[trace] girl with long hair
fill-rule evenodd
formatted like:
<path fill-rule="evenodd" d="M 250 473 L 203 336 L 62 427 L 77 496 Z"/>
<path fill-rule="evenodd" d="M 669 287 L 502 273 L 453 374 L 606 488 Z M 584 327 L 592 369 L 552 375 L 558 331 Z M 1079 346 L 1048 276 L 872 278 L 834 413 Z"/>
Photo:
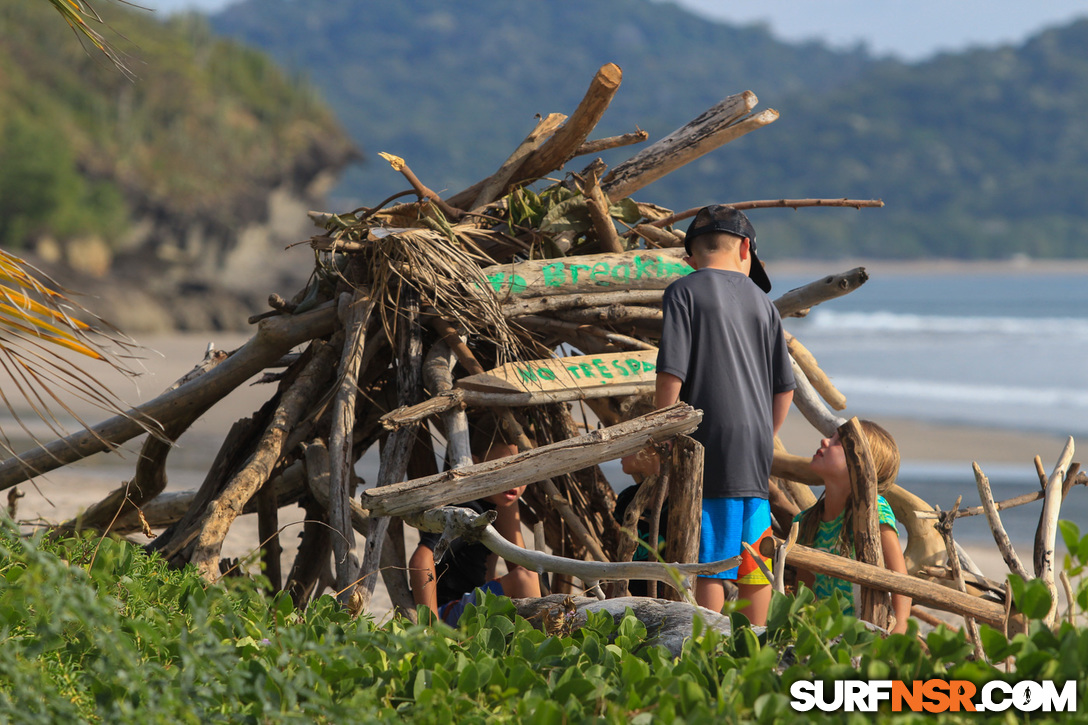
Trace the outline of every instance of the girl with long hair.
<path fill-rule="evenodd" d="M 813 456 L 810 467 L 824 482 L 824 493 L 813 506 L 795 517 L 799 522 L 798 543 L 854 559 L 852 507 L 850 501 L 852 490 L 845 454 L 837 432 L 833 437 L 822 440 L 820 447 Z M 900 545 L 894 515 L 883 495 L 896 480 L 900 463 L 899 450 L 892 436 L 882 427 L 871 421 L 864 420 L 859 422 L 867 439 L 877 475 L 877 483 L 880 536 L 885 568 L 906 574 L 906 565 Z M 797 579 L 811 588 L 819 598 L 831 597 L 835 591 L 841 592 L 848 601 L 843 613 L 853 614 L 854 590 L 850 582 L 830 576 L 801 570 Z M 911 603 L 909 595 L 892 594 L 892 607 L 895 620 L 890 632 L 901 633 L 906 631 Z"/>

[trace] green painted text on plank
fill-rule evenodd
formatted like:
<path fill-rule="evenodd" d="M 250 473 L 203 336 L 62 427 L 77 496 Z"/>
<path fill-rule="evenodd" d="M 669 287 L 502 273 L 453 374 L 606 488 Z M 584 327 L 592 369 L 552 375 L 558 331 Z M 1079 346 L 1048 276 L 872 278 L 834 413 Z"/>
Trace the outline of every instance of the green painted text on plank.
<path fill-rule="evenodd" d="M 554 288 L 590 283 L 601 287 L 622 286 L 643 279 L 655 279 L 684 276 L 694 270 L 682 260 L 673 257 L 640 255 L 618 264 L 602 261 L 591 264 L 581 264 L 570 261 L 559 261 L 543 266 L 541 270 L 544 286 Z M 524 276 L 515 272 L 500 271 L 485 275 L 488 283 L 496 293 L 506 290 L 515 295 L 526 291 L 528 283 Z"/>
<path fill-rule="evenodd" d="M 575 380 L 600 380 L 633 377 L 637 377 L 644 373 L 655 373 L 656 365 L 636 358 L 604 360 L 598 358 L 563 366 Z M 524 383 L 543 381 L 553 381 L 557 379 L 556 371 L 546 366 L 515 366 L 519 380 Z"/>

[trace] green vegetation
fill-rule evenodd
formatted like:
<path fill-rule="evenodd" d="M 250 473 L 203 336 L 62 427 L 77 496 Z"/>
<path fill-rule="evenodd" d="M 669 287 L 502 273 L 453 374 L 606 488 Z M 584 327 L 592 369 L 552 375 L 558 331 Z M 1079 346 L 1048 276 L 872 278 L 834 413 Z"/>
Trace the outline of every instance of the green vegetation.
<path fill-rule="evenodd" d="M 48 2 L 0 1 L 0 137 L 0 245 L 15 249 L 44 234 L 62 238 L 100 235 L 115 243 L 133 215 L 198 217 L 207 224 L 230 224 L 233 218 L 250 216 L 269 187 L 294 172 L 299 160 L 319 148 L 351 148 L 334 118 L 305 82 L 281 72 L 265 55 L 213 36 L 202 18 L 182 16 L 161 24 L 149 11 L 127 9 L 118 3 L 104 2 L 96 6 L 111 28 L 103 31 L 136 77 L 132 82 L 92 45 L 85 48 Z"/>
<path fill-rule="evenodd" d="M 1065 623 L 1053 631 L 1034 619 L 1027 632 L 1011 639 L 983 626 L 983 638 L 988 658 L 1015 662 L 1012 673 L 973 659 L 963 633 L 942 628 L 926 635 L 924 645 L 912 634 L 881 638 L 839 610 L 839 600 L 814 604 L 808 591 L 797 597 L 775 596 L 766 637 L 758 638 L 745 626 L 728 638 L 709 631 L 689 641 L 681 658 L 673 660 L 664 649 L 647 646 L 645 627 L 631 616 L 616 625 L 608 615 L 591 616 L 586 628 L 548 636 L 514 615 L 510 601 L 493 597 L 468 612 L 460 628 L 415 626 L 398 619 L 379 626 L 367 619 L 353 620 L 328 596 L 298 614 L 285 596 L 265 597 L 255 582 L 236 578 L 208 587 L 191 568 L 177 572 L 127 542 L 89 537 L 57 541 L 20 539 L 9 519 L 0 526 L 0 720 L 16 723 L 91 722 L 507 722 L 777 722 L 791 717 L 790 684 L 813 679 L 969 680 L 979 685 L 990 680 L 1079 680 L 1078 701 L 1084 704 L 1088 686 L 1081 675 L 1088 662 L 1088 630 Z M 1030 617 L 1044 616 L 1050 601 L 1040 582 L 1017 583 L 1017 603 Z M 1062 524 L 1073 576 L 1082 575 L 1088 548 L 1074 525 Z M 927 722 L 1006 722 L 1006 714 L 949 713 L 923 716 Z M 918 721 L 919 715 L 893 714 L 884 709 L 881 721 Z M 1088 600 L 1088 585 L 1081 578 L 1075 595 L 1081 609 Z M 805 719 L 843 721 L 848 715 L 813 712 Z"/>
<path fill-rule="evenodd" d="M 735 27 L 698 18 L 668 3 L 645 0 L 591 0 L 575 3 L 509 3 L 498 0 L 473 0 L 452 5 L 435 0 L 374 4 L 361 13 L 351 0 L 246 0 L 212 17 L 214 29 L 260 48 L 319 84 L 357 142 L 369 149 L 402 155 L 429 187 L 456 192 L 495 170 L 533 125 L 533 113 L 572 112 L 596 69 L 608 61 L 622 66 L 625 81 L 598 130 L 601 136 L 632 131 L 637 123 L 658 140 L 728 94 L 750 89 L 782 116 L 777 122 L 670 175 L 639 193 L 639 198 L 681 210 L 711 202 L 790 197 L 882 198 L 888 206 L 880 211 L 811 210 L 755 212 L 766 257 L 828 256 L 998 258 L 1019 254 L 1042 257 L 1088 257 L 1088 134 L 1082 121 L 1088 111 L 1088 21 L 1041 33 L 1021 46 L 944 55 L 913 65 L 873 58 L 862 49 L 839 53 L 813 44 L 797 46 L 777 42 L 761 27 Z M 383 163 L 347 175 L 339 192 L 350 199 L 344 206 L 375 203 L 400 185 Z M 623 148 L 604 157 L 612 165 L 633 153 Z"/>

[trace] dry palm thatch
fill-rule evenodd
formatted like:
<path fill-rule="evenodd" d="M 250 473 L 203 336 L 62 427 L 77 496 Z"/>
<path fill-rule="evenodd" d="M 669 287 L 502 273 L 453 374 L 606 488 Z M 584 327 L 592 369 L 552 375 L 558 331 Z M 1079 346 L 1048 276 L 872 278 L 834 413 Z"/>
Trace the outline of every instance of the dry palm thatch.
<path fill-rule="evenodd" d="M 492 343 L 501 357 L 524 352 L 524 346 L 501 309 L 500 302 L 481 269 L 496 262 L 481 247 L 481 243 L 504 237 L 501 233 L 472 223 L 450 224 L 438 210 L 430 206 L 421 211 L 413 204 L 410 211 L 402 207 L 376 214 L 330 216 L 326 224 L 331 242 L 326 255 L 335 255 L 339 244 L 350 241 L 364 249 L 356 258 L 362 268 L 348 284 L 364 279 L 372 298 L 378 301 L 387 340 L 394 341 L 402 287 L 407 285 L 422 295 L 421 304 L 425 312 L 455 322 L 467 336 Z M 334 268 L 335 262 L 328 259 L 325 266 Z M 389 227 L 390 222 L 406 226 Z"/>

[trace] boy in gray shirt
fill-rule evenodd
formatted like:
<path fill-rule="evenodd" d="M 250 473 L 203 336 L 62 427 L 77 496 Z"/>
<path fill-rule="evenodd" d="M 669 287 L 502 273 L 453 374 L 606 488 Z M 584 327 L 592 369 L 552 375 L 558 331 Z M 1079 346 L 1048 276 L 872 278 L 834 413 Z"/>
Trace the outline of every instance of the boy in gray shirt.
<path fill-rule="evenodd" d="M 692 436 L 705 447 L 703 507 L 699 562 L 712 562 L 742 554 L 741 567 L 696 580 L 696 600 L 701 605 L 720 612 L 725 602 L 724 579 L 734 580 L 748 605 L 741 610 L 753 624 L 765 624 L 771 593 L 770 584 L 754 560 L 743 549 L 742 540 L 758 549 L 758 540 L 770 532 L 771 521 L 767 490 L 775 439 L 792 401 L 795 382 L 778 311 L 767 296 L 772 285 L 756 255 L 755 232 L 745 215 L 732 207 L 717 204 L 700 210 L 686 233 L 686 260 L 696 271 L 670 284 L 663 297 L 664 324 L 657 362 L 655 405 L 662 408 L 681 400 L 703 411 L 703 421 Z"/>

